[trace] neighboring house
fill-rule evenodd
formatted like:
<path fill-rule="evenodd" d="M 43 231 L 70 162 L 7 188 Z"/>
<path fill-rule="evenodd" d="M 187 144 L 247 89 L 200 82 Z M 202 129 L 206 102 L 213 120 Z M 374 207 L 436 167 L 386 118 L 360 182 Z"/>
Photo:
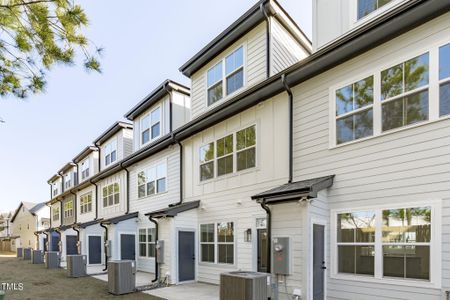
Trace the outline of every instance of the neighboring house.
<path fill-rule="evenodd" d="M 47 203 L 39 203 L 21 202 L 21 203 L 14 213 L 11 219 L 11 235 L 15 237 L 15 247 L 39 249 L 43 249 L 45 242 L 45 238 L 40 236 L 38 239 L 34 232 L 47 229 L 50 227 L 49 220 L 49 214 L 50 210 L 46 204 Z"/>
<path fill-rule="evenodd" d="M 100 160 L 99 173 L 66 191 L 57 189 L 64 186 L 63 175 L 51 178 L 52 193 L 60 196 L 50 202 L 55 215 L 62 214 L 65 196 L 73 195 L 76 210 L 81 212 L 81 197 L 86 208 L 86 216 L 76 212 L 72 227 L 104 226 L 96 235 L 110 241 L 111 259 L 136 259 L 139 270 L 154 271 L 158 279 L 174 284 L 192 281 L 219 283 L 221 273 L 236 270 L 260 271 L 274 274 L 280 299 L 368 299 L 441 299 L 450 288 L 448 242 L 449 224 L 450 106 L 450 2 L 438 0 L 383 1 L 365 0 L 313 0 L 313 46 L 275 0 L 261 0 L 179 69 L 191 80 L 192 90 L 170 81 L 161 85 L 125 116 L 134 123 L 127 146 L 119 140 L 124 134 L 111 128 L 95 142 Z M 52 220 L 52 227 L 57 228 L 66 223 L 61 218 Z M 80 247 L 88 254 L 93 249 Z"/>
<path fill-rule="evenodd" d="M 12 213 L 10 212 L 8 213 L 0 213 L 0 238 L 9 237 L 11 236 L 11 223 Z"/>

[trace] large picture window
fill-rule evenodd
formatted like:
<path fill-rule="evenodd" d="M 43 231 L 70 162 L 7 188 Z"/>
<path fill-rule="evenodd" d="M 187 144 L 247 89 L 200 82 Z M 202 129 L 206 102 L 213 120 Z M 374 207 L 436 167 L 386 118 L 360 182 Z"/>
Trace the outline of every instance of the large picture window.
<path fill-rule="evenodd" d="M 357 15 L 358 20 L 366 16 L 392 1 L 394 0 L 358 0 L 358 17 Z"/>
<path fill-rule="evenodd" d="M 432 220 L 432 210 L 430 206 L 364 210 L 337 214 L 336 250 L 337 264 L 337 273 L 369 276 L 379 278 L 397 278 L 430 281 L 431 266 Z M 375 266 L 381 266 L 377 274 Z"/>
<path fill-rule="evenodd" d="M 254 125 L 241 130 L 233 134 L 228 135 L 215 141 L 200 147 L 199 159 L 200 161 L 200 181 L 211 179 L 216 176 L 220 176 L 239 171 L 255 167 L 256 165 L 256 126 Z"/>
<path fill-rule="evenodd" d="M 219 222 L 218 223 L 202 224 L 200 226 L 200 252 L 201 262 L 224 264 L 234 264 L 234 222 Z"/>
<path fill-rule="evenodd" d="M 156 243 L 155 236 L 155 229 L 153 228 L 141 228 L 143 229 L 139 229 L 139 256 L 142 257 L 155 257 L 155 247 Z"/>
<path fill-rule="evenodd" d="M 244 54 L 243 45 L 207 71 L 207 102 L 208 106 L 213 104 L 222 99 L 226 95 L 230 95 L 244 86 L 244 66 L 243 62 L 244 58 Z"/>
<path fill-rule="evenodd" d="M 143 145 L 157 138 L 161 135 L 161 109 L 162 108 L 158 107 L 145 116 L 141 119 L 141 144 Z"/>
<path fill-rule="evenodd" d="M 371 76 L 344 87 L 336 91 L 336 136 L 337 144 L 339 144 L 373 135 L 373 76 Z"/>
<path fill-rule="evenodd" d="M 382 130 L 384 131 L 401 127 L 429 119 L 428 118 L 428 97 L 429 69 L 429 54 L 426 53 L 385 70 L 381 72 L 381 89 L 382 111 Z"/>
<path fill-rule="evenodd" d="M 440 92 L 439 90 L 440 98 L 440 116 L 445 116 L 450 114 L 450 44 L 445 45 L 439 48 L 439 82 Z"/>
<path fill-rule="evenodd" d="M 167 167 L 166 163 L 162 163 L 139 173 L 138 174 L 138 197 L 140 198 L 153 195 L 155 194 L 162 193 L 167 191 Z"/>
<path fill-rule="evenodd" d="M 114 183 L 103 187 L 102 191 L 103 197 L 103 207 L 106 207 L 114 205 L 119 204 L 120 200 L 119 184 L 118 183 Z"/>

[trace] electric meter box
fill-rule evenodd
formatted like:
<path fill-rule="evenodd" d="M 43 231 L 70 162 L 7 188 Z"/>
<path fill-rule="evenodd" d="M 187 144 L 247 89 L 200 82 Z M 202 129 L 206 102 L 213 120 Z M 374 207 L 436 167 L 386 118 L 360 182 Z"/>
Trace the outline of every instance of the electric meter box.
<path fill-rule="evenodd" d="M 112 242 L 111 240 L 107 240 L 105 243 L 105 245 L 104 245 L 106 249 L 106 255 L 109 259 L 112 255 L 112 250 L 111 245 L 112 247 Z"/>
<path fill-rule="evenodd" d="M 290 275 L 290 239 L 287 237 L 278 237 L 272 239 L 273 266 L 273 273 L 280 275 Z"/>
<path fill-rule="evenodd" d="M 158 240 L 156 244 L 156 250 L 157 262 L 160 263 L 164 263 L 164 241 L 162 240 Z"/>

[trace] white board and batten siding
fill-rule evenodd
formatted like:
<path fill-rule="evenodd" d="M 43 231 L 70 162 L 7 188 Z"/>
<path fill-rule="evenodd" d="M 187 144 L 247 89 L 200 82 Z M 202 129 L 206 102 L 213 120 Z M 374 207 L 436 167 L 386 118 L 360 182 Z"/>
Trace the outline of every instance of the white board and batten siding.
<path fill-rule="evenodd" d="M 115 164 L 116 162 L 121 160 L 133 153 L 133 129 L 122 129 L 110 138 L 101 144 L 100 149 L 101 147 L 101 169 L 104 170 Z M 117 144 L 117 160 L 111 164 L 107 166 L 105 164 L 105 148 L 111 141 L 115 140 Z"/>
<path fill-rule="evenodd" d="M 97 199 L 96 190 L 94 185 L 89 185 L 89 186 L 77 192 L 77 205 L 76 209 L 77 215 L 77 223 L 84 223 L 92 221 L 95 219 L 95 210 L 97 203 Z M 91 194 L 92 196 L 92 208 L 91 212 L 81 213 L 81 197 L 87 194 Z"/>
<path fill-rule="evenodd" d="M 272 18 L 271 23 L 271 37 L 272 35 L 271 44 L 271 75 L 276 74 L 285 69 L 298 62 L 309 55 L 305 49 L 299 44 L 285 28 L 276 18 Z"/>
<path fill-rule="evenodd" d="M 183 142 L 184 163 L 185 201 L 193 201 L 200 200 L 200 207 L 196 211 L 199 225 L 217 222 L 234 222 L 235 248 L 235 261 L 233 265 L 217 264 L 198 262 L 197 277 L 198 281 L 218 284 L 220 273 L 232 270 L 256 270 L 256 218 L 264 218 L 266 214 L 259 204 L 251 200 L 251 196 L 287 182 L 288 174 L 288 105 L 287 96 L 283 94 L 251 108 L 191 137 Z M 252 125 L 256 125 L 256 167 L 205 181 L 200 183 L 199 168 L 199 150 L 201 146 Z M 250 228 L 254 237 L 252 242 L 244 242 L 244 232 Z M 199 227 L 197 227 L 197 238 L 199 235 Z M 187 224 L 182 226 L 192 226 L 192 224 Z"/>
<path fill-rule="evenodd" d="M 267 78 L 266 69 L 266 48 L 266 23 L 264 22 L 257 26 L 212 60 L 202 68 L 193 74 L 191 78 L 191 92 L 192 110 L 191 108 L 192 119 L 195 119 L 215 105 L 207 107 L 207 71 L 216 64 L 241 46 L 244 46 L 244 89 L 252 86 L 262 81 Z M 230 97 L 226 97 L 217 103 L 230 99 Z"/>
<path fill-rule="evenodd" d="M 102 180 L 97 183 L 98 187 L 99 196 L 98 217 L 105 219 L 116 217 L 122 215 L 126 212 L 126 204 L 127 194 L 126 187 L 127 189 L 126 180 L 126 171 L 122 170 Z M 104 207 L 103 202 L 103 189 L 104 187 L 118 182 L 119 186 L 119 204 L 115 204 L 110 206 Z"/>
<path fill-rule="evenodd" d="M 400 57 L 411 58 L 416 56 L 417 51 L 450 40 L 450 14 L 446 14 L 429 22 L 350 61 L 293 88 L 294 98 L 294 181 L 335 174 L 334 185 L 324 194 L 325 201 L 315 201 L 309 208 L 310 218 L 325 218 L 332 233 L 336 226 L 330 223 L 329 211 L 350 209 L 360 207 L 383 207 L 388 208 L 392 205 L 421 201 L 426 204 L 431 201 L 441 201 L 442 207 L 436 207 L 442 213 L 441 226 L 434 231 L 442 230 L 442 234 L 437 238 L 442 260 L 437 259 L 439 263 L 432 274 L 437 274 L 436 284 L 422 285 L 412 282 L 398 281 L 387 284 L 385 280 L 346 280 L 338 274 L 327 275 L 327 299 L 441 299 L 444 295 L 442 289 L 450 289 L 450 172 L 450 118 L 445 118 L 427 122 L 336 147 L 330 145 L 334 123 L 333 97 L 336 86 L 349 84 L 354 79 L 359 80 L 368 76 L 373 71 L 378 73 L 379 66 L 389 64 L 395 65 Z M 330 270 L 330 248 L 335 246 L 333 242 L 326 245 L 327 251 L 328 270 Z M 437 96 L 430 91 L 430 97 Z"/>

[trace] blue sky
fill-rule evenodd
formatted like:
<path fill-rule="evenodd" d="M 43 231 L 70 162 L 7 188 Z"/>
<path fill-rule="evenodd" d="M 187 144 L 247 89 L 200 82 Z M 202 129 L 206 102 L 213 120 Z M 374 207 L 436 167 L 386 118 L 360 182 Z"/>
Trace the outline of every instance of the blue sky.
<path fill-rule="evenodd" d="M 121 119 L 127 111 L 164 80 L 169 78 L 189 86 L 189 80 L 178 71 L 179 67 L 253 5 L 257 1 L 243 0 L 212 1 L 208 0 L 173 0 L 159 1 L 127 0 L 125 6 L 123 1 L 98 0 L 77 1 L 82 5 L 90 19 L 90 26 L 85 32 L 88 37 L 105 50 L 102 62 L 103 74 L 86 73 L 81 66 L 69 67 L 56 67 L 49 72 L 47 91 L 42 95 L 30 97 L 24 101 L 11 98 L 0 99 L 0 116 L 7 122 L 0 125 L 0 211 L 14 210 L 21 201 L 40 202 L 49 200 L 49 188 L 47 180 L 114 122 Z M 312 0 L 278 0 L 306 34 L 311 37 Z"/>

